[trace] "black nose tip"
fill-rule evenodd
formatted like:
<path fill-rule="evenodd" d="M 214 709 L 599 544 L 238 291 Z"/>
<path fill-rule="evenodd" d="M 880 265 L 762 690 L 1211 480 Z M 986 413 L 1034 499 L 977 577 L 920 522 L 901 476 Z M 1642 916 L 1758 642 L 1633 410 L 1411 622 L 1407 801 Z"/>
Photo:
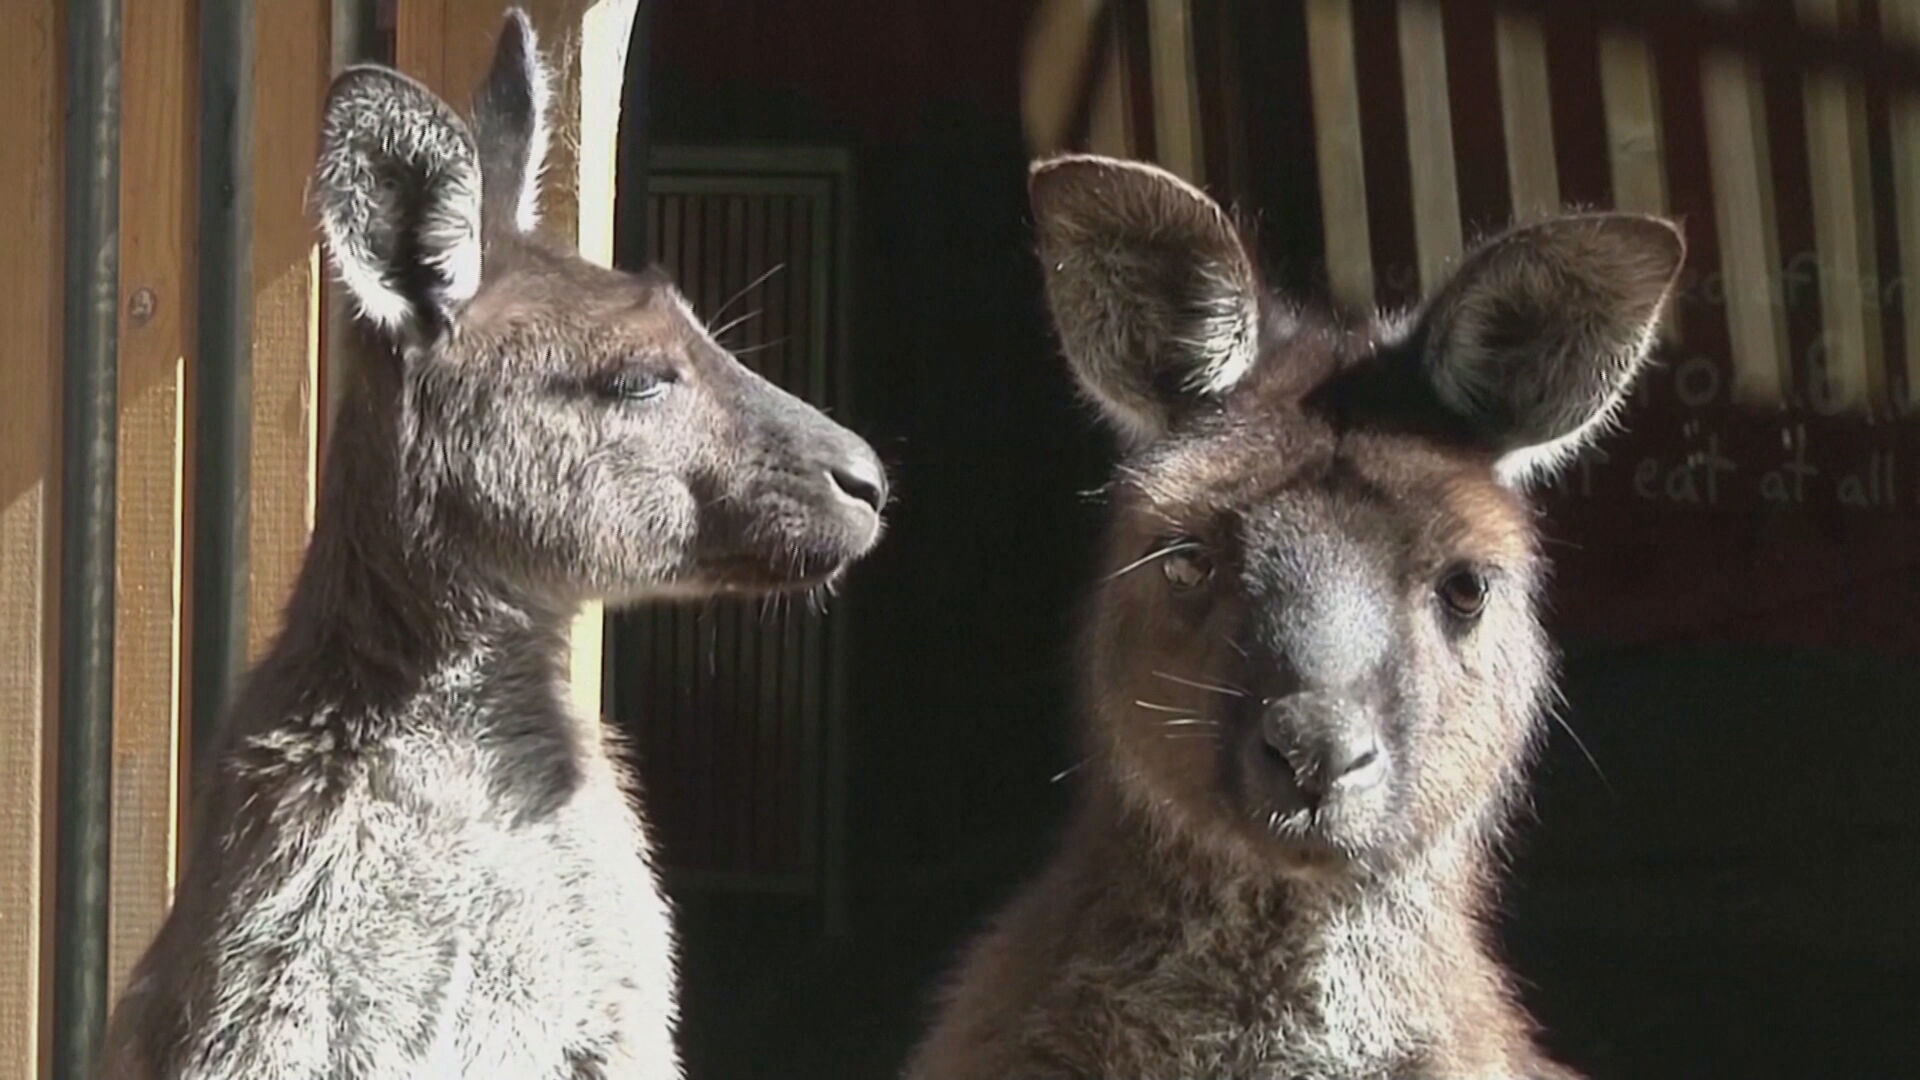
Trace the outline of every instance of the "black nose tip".
<path fill-rule="evenodd" d="M 840 491 L 849 497 L 867 505 L 877 513 L 883 508 L 887 498 L 887 482 L 883 471 L 878 462 L 866 457 L 856 457 L 843 462 L 830 469 L 831 478 Z"/>
<path fill-rule="evenodd" d="M 1336 786 L 1356 791 L 1375 785 L 1383 776 L 1381 743 L 1367 709 L 1358 703 L 1337 695 L 1302 693 L 1278 700 L 1263 718 L 1262 733 L 1270 751 L 1287 762 L 1304 792 L 1321 796 Z"/>

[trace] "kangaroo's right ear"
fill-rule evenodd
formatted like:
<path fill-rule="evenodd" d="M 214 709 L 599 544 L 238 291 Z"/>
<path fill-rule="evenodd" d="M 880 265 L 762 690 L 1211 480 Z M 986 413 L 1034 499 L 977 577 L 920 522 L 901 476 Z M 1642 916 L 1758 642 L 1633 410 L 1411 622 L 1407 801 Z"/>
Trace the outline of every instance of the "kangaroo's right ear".
<path fill-rule="evenodd" d="M 549 75 L 540 57 L 537 36 L 525 11 L 512 7 L 506 14 L 491 67 L 474 95 L 473 132 L 483 172 L 483 218 L 489 237 L 508 232 L 532 232 L 539 223 L 540 177 L 548 147 Z"/>
<path fill-rule="evenodd" d="M 336 272 L 354 297 L 363 316 L 389 333 L 430 337 L 477 291 L 481 278 L 481 176 L 474 141 L 458 116 L 426 87 L 387 68 L 358 65 L 339 74 L 329 91 L 311 194 Z"/>
<path fill-rule="evenodd" d="M 1227 214 L 1201 190 L 1150 164 L 1086 155 L 1069 155 L 1035 163 L 1029 181 L 1049 304 L 1067 359 L 1082 388 L 1126 439 L 1137 442 L 1157 437 L 1177 416 L 1227 393 L 1254 366 L 1259 315 L 1258 284 L 1251 260 Z"/>

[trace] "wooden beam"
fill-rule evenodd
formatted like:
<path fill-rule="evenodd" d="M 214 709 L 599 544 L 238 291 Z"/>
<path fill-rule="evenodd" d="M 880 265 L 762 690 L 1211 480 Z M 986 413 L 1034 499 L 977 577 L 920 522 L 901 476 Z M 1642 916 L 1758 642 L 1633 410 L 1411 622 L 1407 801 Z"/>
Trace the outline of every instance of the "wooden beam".
<path fill-rule="evenodd" d="M 1613 203 L 1617 209 L 1653 214 L 1666 214 L 1669 204 L 1666 178 L 1658 80 L 1650 49 L 1641 35 L 1605 28 L 1599 35 L 1599 67 L 1606 124 Z M 1662 339 L 1671 344 L 1678 340 L 1678 324 L 1673 305 L 1669 305 L 1662 320 Z"/>
<path fill-rule="evenodd" d="M 48 1071 L 46 999 L 48 911 L 52 794 L 49 778 L 54 727 L 56 612 L 58 590 L 59 362 L 62 344 L 62 205 L 64 27 L 61 0 L 9 0 L 0 6 L 0 38 L 8 42 L 8 60 L 0 69 L 7 105 L 0 118 L 0 205 L 6 206 L 7 238 L 0 246 L 0 321 L 7 334 L 6 394 L 0 402 L 0 918 L 0 1076 L 38 1078 Z"/>
<path fill-rule="evenodd" d="M 315 228 L 304 204 L 307 180 L 318 151 L 319 121 L 331 72 L 331 6 L 329 0 L 279 0 L 256 6 L 254 39 L 257 52 L 252 140 L 253 168 L 253 258 L 252 417 L 247 624 L 249 656 L 256 659 L 280 629 L 282 612 L 310 535 L 317 484 L 317 449 L 322 277 Z"/>
<path fill-rule="evenodd" d="M 1895 179 L 1895 207 L 1902 286 L 1897 301 L 1903 305 L 1905 356 L 1891 361 L 1904 364 L 1907 392 L 1905 401 L 1894 403 L 1898 411 L 1909 413 L 1920 407 L 1920 90 L 1906 89 L 1893 93 L 1890 104 L 1890 137 Z M 1891 45 L 1908 48 L 1920 46 L 1920 0 L 1882 0 L 1881 7 L 1885 35 Z M 1883 302 L 1894 302 L 1883 290 Z"/>
<path fill-rule="evenodd" d="M 1416 249 L 1422 290 L 1431 290 L 1442 282 L 1463 249 L 1463 237 L 1453 145 L 1442 8 L 1438 0 L 1402 0 L 1398 9 L 1398 30 L 1412 187 Z"/>
<path fill-rule="evenodd" d="M 1701 58 L 1702 93 L 1708 139 L 1707 153 L 1712 180 L 1724 299 L 1731 344 L 1734 400 L 1746 405 L 1785 407 L 1790 365 L 1784 312 L 1774 280 L 1780 264 L 1768 131 L 1761 85 L 1753 62 L 1736 52 L 1715 47 Z M 1735 0 L 1709 0 L 1718 7 L 1730 6 Z"/>
<path fill-rule="evenodd" d="M 183 543 L 187 358 L 193 354 L 195 175 L 197 5 L 191 0 L 144 0 L 126 7 L 123 28 L 123 105 L 120 256 L 121 282 L 118 458 L 113 761 L 109 901 L 109 985 L 116 996 L 161 923 L 173 889 L 180 790 Z"/>
<path fill-rule="evenodd" d="M 1863 91 L 1858 79 L 1829 69 L 1809 71 L 1803 83 L 1815 238 L 1822 314 L 1822 348 L 1818 364 L 1810 364 L 1808 389 L 1820 411 L 1881 414 L 1887 411 L 1889 401 L 1877 288 L 1868 284 L 1878 279 L 1874 240 L 1873 200 Z M 1854 0 L 1798 0 L 1796 7 L 1804 24 L 1831 31 L 1858 23 Z"/>
<path fill-rule="evenodd" d="M 1021 114 L 1029 151 L 1036 156 L 1076 149 L 1121 156 L 1128 154 L 1124 97 L 1117 54 L 1112 4 L 1096 5 L 1080 0 L 1040 0 L 1029 22 L 1020 66 Z M 1086 125 L 1086 143 L 1076 147 L 1076 123 Z"/>
<path fill-rule="evenodd" d="M 1189 0 L 1148 0 L 1147 10 L 1151 48 L 1151 74 L 1153 90 L 1157 159 L 1160 165 L 1194 183 L 1205 183 L 1203 136 L 1199 119 Z"/>
<path fill-rule="evenodd" d="M 1318 173 L 1329 283 L 1335 299 L 1363 310 L 1372 308 L 1375 296 L 1354 44 L 1353 18 L 1349 0 L 1306 0 L 1306 25 L 1311 61 L 1310 75 Z"/>
<path fill-rule="evenodd" d="M 1100 65 L 1092 103 L 1086 150 L 1119 158 L 1131 156 L 1134 152 L 1127 100 L 1127 75 L 1121 52 L 1114 41 L 1115 23 L 1109 23 L 1106 42 L 1097 41 L 1090 62 Z"/>
<path fill-rule="evenodd" d="M 554 72 L 552 135 L 542 194 L 542 231 L 575 244 L 586 259 L 612 264 L 616 155 L 625 65 L 638 0 L 531 0 L 523 5 L 533 21 L 548 63 Z M 488 67 L 504 10 L 495 0 L 401 0 L 395 52 L 405 70 L 422 79 L 445 99 L 463 110 Z M 576 702 L 586 715 L 601 716 L 605 617 L 601 604 L 587 605 L 572 630 L 572 679 Z M 440 43 L 436 63 L 434 33 Z"/>
<path fill-rule="evenodd" d="M 1502 11 L 1496 15 L 1495 42 L 1512 209 L 1515 219 L 1537 218 L 1559 210 L 1560 196 L 1544 32 L 1539 17 Z"/>
<path fill-rule="evenodd" d="M 394 63 L 396 67 L 444 95 L 446 83 L 446 54 L 448 7 L 451 0 L 395 0 Z M 465 97 L 451 99 L 456 106 L 464 105 Z"/>
<path fill-rule="evenodd" d="M 1668 206 L 1658 85 L 1652 58 L 1646 41 L 1636 34 L 1604 29 L 1599 38 L 1601 84 L 1607 128 L 1612 186 L 1615 208 L 1656 214 L 1665 213 Z"/>

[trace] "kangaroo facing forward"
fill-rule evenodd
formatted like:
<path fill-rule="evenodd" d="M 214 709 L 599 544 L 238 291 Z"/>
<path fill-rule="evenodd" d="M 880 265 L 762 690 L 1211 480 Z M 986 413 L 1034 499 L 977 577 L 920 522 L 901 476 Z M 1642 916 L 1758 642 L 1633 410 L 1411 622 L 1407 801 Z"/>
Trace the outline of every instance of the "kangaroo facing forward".
<path fill-rule="evenodd" d="M 1658 219 L 1620 214 L 1567 216 L 1508 233 L 1471 254 L 1414 318 L 1347 323 L 1264 296 L 1246 250 L 1224 212 L 1197 189 L 1149 165 L 1074 156 L 1037 164 L 1030 181 L 1050 306 L 1073 374 L 1127 445 L 1113 484 L 1104 565 L 1082 627 L 1085 762 L 1077 807 L 1058 857 L 971 948 L 908 1074 L 916 1080 L 1091 1078 L 1118 1080 L 1489 1080 L 1571 1076 L 1541 1055 L 1484 928 L 1501 839 L 1551 687 L 1552 663 L 1535 611 L 1544 567 L 1524 484 L 1550 472 L 1607 422 L 1642 364 L 1684 253 L 1678 230 Z"/>
<path fill-rule="evenodd" d="M 133 975 L 111 1023 L 102 1074 L 114 1080 L 311 1080 L 664 1078 L 678 1076 L 669 913 L 648 865 L 645 833 L 604 730 L 568 704 L 566 628 L 584 600 L 811 588 L 836 576 L 877 541 L 886 481 L 866 443 L 755 375 L 715 343 L 663 275 L 614 272 L 534 237 L 548 87 L 530 24 L 514 11 L 467 123 L 418 83 L 379 67 L 348 69 L 330 88 L 312 194 L 335 269 L 360 307 L 358 380 L 341 407 L 311 544 L 278 640 L 244 683 L 201 788 L 190 862 L 167 920 Z"/>

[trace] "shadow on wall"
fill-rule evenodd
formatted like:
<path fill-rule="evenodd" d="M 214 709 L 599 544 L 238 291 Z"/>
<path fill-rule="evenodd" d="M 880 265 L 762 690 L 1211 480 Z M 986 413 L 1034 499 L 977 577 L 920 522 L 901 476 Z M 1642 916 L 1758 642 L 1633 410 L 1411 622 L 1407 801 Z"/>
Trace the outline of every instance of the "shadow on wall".
<path fill-rule="evenodd" d="M 1589 761 L 1566 732 L 1557 730 L 1535 786 L 1540 822 L 1524 835 L 1509 904 L 1515 915 L 1507 939 L 1554 1045 L 1597 1077 L 1888 1077 L 1920 1074 L 1920 1051 L 1910 1027 L 1920 1008 L 1920 942 L 1911 914 L 1920 908 L 1920 826 L 1911 779 L 1920 755 L 1920 673 L 1910 661 L 1849 653 L 1701 645 L 1576 653 L 1568 669 L 1569 722 L 1598 764 Z"/>

